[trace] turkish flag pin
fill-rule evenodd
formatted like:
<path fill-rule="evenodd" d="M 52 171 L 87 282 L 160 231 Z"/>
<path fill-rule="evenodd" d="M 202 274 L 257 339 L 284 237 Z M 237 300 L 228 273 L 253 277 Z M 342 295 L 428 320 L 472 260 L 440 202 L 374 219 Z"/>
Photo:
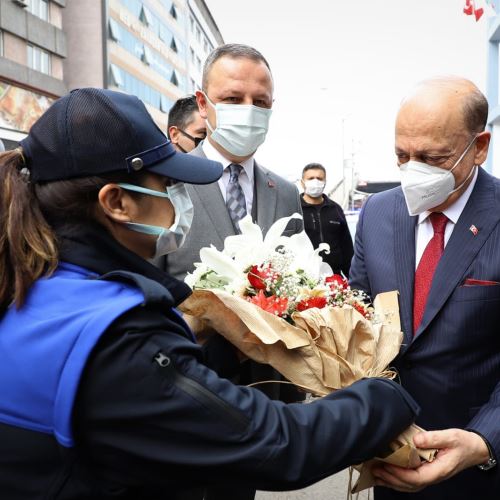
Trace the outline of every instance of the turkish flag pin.
<path fill-rule="evenodd" d="M 469 229 L 475 237 L 477 235 L 479 231 L 475 225 L 471 225 Z"/>
<path fill-rule="evenodd" d="M 268 184 L 267 182 L 269 188 L 275 188 L 276 186 L 275 184 L 272 180 L 268 180 Z"/>

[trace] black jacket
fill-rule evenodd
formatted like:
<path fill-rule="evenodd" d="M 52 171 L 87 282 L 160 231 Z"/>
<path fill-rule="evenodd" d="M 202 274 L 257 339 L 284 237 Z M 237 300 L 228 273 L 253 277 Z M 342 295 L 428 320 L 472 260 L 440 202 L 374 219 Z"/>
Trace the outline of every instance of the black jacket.
<path fill-rule="evenodd" d="M 348 277 L 351 260 L 353 256 L 353 243 L 342 207 L 323 194 L 323 202 L 318 205 L 309 204 L 305 200 L 302 193 L 301 199 L 305 230 L 313 244 L 314 248 L 318 248 L 320 243 L 326 243 L 330 245 L 330 254 L 322 253 L 323 260 L 330 265 L 334 273 L 338 274 L 342 273 Z"/>
<path fill-rule="evenodd" d="M 205 484 L 233 484 L 271 490 L 302 488 L 350 465 L 369 458 L 381 451 L 386 443 L 413 422 L 419 408 L 401 387 L 387 380 L 364 380 L 311 404 L 286 404 L 272 401 L 255 389 L 235 386 L 204 365 L 202 349 L 192 342 L 190 333 L 171 307 L 164 306 L 171 299 L 176 305 L 190 293 L 186 285 L 170 277 L 118 244 L 101 228 L 87 228 L 70 235 L 64 234 L 61 259 L 102 274 L 112 271 L 133 272 L 149 278 L 144 286 L 145 303 L 117 319 L 102 337 L 88 361 L 79 388 L 73 412 L 73 422 L 76 447 L 61 448 L 52 435 L 0 424 L 0 497 L 11 500 L 47 499 L 74 500 L 134 499 L 139 500 L 181 499 L 186 489 Z M 155 285 L 148 288 L 148 280 Z"/>

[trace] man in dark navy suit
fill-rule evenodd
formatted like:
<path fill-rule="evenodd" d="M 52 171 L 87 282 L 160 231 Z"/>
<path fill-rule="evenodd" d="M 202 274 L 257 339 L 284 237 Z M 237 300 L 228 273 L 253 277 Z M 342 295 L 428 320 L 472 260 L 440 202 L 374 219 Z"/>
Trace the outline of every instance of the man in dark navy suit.
<path fill-rule="evenodd" d="M 427 430 L 414 439 L 419 448 L 439 448 L 436 460 L 413 470 L 387 466 L 374 469 L 379 485 L 376 489 L 376 499 L 455 500 L 494 500 L 500 498 L 500 472 L 496 462 L 500 454 L 500 181 L 479 167 L 486 159 L 491 134 L 485 130 L 489 105 L 481 92 L 469 81 L 454 76 L 423 81 L 402 103 L 396 122 L 396 154 L 401 174 L 402 187 L 369 197 L 361 213 L 356 235 L 355 252 L 350 274 L 352 287 L 363 289 L 373 297 L 382 291 L 399 290 L 401 323 L 404 331 L 403 346 L 395 363 L 402 384 L 423 408 L 418 423 Z"/>

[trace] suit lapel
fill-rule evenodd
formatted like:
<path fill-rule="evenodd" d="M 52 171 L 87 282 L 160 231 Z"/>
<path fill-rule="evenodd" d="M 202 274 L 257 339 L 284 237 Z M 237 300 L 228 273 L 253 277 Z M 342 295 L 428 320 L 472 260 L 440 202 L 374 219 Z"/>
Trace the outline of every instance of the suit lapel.
<path fill-rule="evenodd" d="M 480 168 L 475 186 L 446 246 L 443 254 L 436 269 L 423 318 L 420 326 L 416 333 L 417 337 L 423 332 L 443 306 L 454 290 L 460 283 L 467 269 L 470 265 L 498 222 L 500 214 L 495 208 L 494 188 L 489 176 Z M 478 230 L 476 236 L 470 229 L 473 224 Z"/>
<path fill-rule="evenodd" d="M 404 338 L 403 342 L 404 346 L 402 350 L 405 350 L 411 342 L 413 334 L 413 294 L 415 267 L 415 228 L 418 218 L 409 216 L 407 207 L 402 190 L 395 198 L 394 227 L 394 245 L 396 274 L 400 299 L 400 317 Z"/>
<path fill-rule="evenodd" d="M 210 219 L 216 232 L 223 242 L 226 237 L 235 234 L 234 227 L 226 207 L 218 182 L 206 185 L 191 185 L 193 189 L 202 202 L 203 208 Z M 202 144 L 199 144 L 196 148 L 189 153 L 195 156 L 206 158 L 202 148 Z"/>
<path fill-rule="evenodd" d="M 265 235 L 276 218 L 277 194 L 277 184 L 275 179 L 273 178 L 272 173 L 264 169 L 254 162 L 254 177 L 256 196 L 254 199 L 254 204 L 257 203 L 256 209 L 257 217 L 257 223 L 261 228 Z"/>
<path fill-rule="evenodd" d="M 218 182 L 200 186 L 196 185 L 192 185 L 193 190 L 196 192 L 202 203 L 202 208 L 210 219 L 214 229 L 223 242 L 226 237 L 235 234 L 235 230 L 226 207 Z"/>

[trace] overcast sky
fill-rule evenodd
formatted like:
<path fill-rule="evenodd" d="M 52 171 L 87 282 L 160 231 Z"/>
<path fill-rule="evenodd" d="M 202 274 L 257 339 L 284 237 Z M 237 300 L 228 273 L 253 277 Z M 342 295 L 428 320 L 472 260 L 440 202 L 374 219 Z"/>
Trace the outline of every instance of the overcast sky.
<path fill-rule="evenodd" d="M 260 50 L 270 63 L 275 82 L 275 105 L 266 142 L 257 152 L 256 159 L 272 170 L 292 180 L 298 177 L 304 164 L 314 161 L 322 163 L 328 168 L 330 185 L 342 177 L 342 141 L 346 158 L 354 151 L 354 163 L 362 178 L 369 180 L 397 180 L 398 173 L 394 158 L 394 119 L 400 101 L 413 84 L 426 77 L 441 74 L 457 74 L 471 79 L 485 92 L 487 49 L 486 35 L 488 20 L 485 16 L 478 22 L 462 13 L 465 0 L 271 0 L 206 0 L 225 41 L 249 44 Z"/>

